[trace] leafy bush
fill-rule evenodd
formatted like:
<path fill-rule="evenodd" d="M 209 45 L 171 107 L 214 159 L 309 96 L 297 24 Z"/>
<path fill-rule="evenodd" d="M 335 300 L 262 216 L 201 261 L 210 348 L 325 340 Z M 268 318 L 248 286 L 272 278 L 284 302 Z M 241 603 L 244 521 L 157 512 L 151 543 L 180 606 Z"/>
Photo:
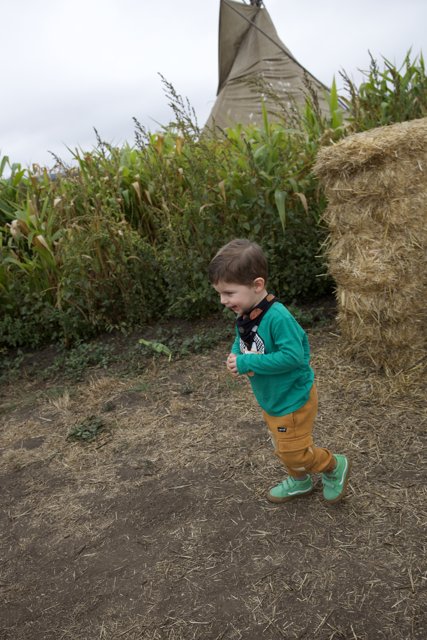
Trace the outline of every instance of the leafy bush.
<path fill-rule="evenodd" d="M 198 317 L 217 307 L 216 296 L 207 282 L 206 273 L 208 263 L 218 248 L 233 237 L 245 236 L 260 242 L 266 251 L 271 270 L 270 285 L 284 300 L 322 296 L 331 284 L 328 279 L 318 277 L 326 271 L 318 256 L 326 231 L 318 224 L 324 200 L 310 171 L 319 143 L 306 121 L 310 108 L 292 129 L 277 123 L 269 123 L 265 114 L 263 127 L 238 127 L 226 131 L 223 136 L 208 135 L 198 129 L 185 105 L 174 92 L 173 87 L 167 85 L 176 120 L 161 136 L 151 137 L 139 126 L 139 148 L 145 155 L 144 182 L 139 191 L 149 193 L 144 204 L 145 218 L 152 220 L 163 218 L 163 225 L 154 223 L 157 253 L 164 279 L 168 304 L 167 315 L 182 317 Z M 322 134 L 329 123 L 321 123 Z"/>

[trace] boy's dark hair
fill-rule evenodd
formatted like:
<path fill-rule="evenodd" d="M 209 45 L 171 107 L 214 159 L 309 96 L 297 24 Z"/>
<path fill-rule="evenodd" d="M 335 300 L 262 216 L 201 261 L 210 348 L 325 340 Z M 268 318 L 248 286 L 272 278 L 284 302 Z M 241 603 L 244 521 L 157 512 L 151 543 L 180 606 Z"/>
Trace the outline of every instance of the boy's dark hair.
<path fill-rule="evenodd" d="M 268 270 L 267 261 L 260 246 L 256 243 L 245 239 L 234 239 L 220 249 L 210 263 L 208 270 L 208 277 L 211 284 L 216 284 L 220 281 L 245 285 L 251 285 L 256 278 L 261 277 L 267 282 Z"/>

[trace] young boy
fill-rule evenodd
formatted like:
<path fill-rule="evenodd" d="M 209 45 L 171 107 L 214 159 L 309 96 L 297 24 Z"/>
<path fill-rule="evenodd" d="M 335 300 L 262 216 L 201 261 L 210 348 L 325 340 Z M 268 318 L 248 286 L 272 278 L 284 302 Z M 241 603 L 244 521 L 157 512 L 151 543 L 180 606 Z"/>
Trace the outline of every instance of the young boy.
<path fill-rule="evenodd" d="M 333 455 L 328 449 L 314 446 L 312 435 L 313 425 L 317 412 L 317 394 L 314 382 L 314 373 L 309 364 L 310 356 L 307 335 L 287 309 L 266 290 L 267 275 L 267 261 L 261 249 L 256 243 L 241 239 L 237 239 L 230 242 L 219 250 L 209 265 L 209 280 L 219 294 L 221 303 L 237 315 L 236 337 L 226 363 L 229 371 L 234 375 L 248 375 L 255 396 L 263 411 L 263 417 L 271 434 L 276 454 L 288 470 L 288 477 L 269 490 L 267 498 L 270 502 L 278 503 L 309 494 L 313 491 L 312 473 L 322 473 L 324 499 L 331 503 L 339 501 L 345 493 L 350 467 L 346 456 L 338 454 Z"/>

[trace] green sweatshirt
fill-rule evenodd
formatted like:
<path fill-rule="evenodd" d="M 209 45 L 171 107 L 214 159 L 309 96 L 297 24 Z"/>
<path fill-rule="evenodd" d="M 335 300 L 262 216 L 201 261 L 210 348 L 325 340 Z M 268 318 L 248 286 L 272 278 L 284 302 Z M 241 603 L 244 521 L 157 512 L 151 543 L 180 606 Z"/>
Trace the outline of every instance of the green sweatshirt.
<path fill-rule="evenodd" d="M 236 326 L 236 338 L 232 347 L 232 353 L 237 354 L 236 364 L 239 374 L 254 373 L 249 378 L 255 397 L 263 410 L 270 415 L 275 416 L 287 415 L 303 406 L 308 400 L 310 391 L 314 381 L 314 373 L 310 365 L 310 351 L 307 335 L 289 311 L 280 302 L 275 302 L 262 317 L 250 352 L 241 340 Z"/>

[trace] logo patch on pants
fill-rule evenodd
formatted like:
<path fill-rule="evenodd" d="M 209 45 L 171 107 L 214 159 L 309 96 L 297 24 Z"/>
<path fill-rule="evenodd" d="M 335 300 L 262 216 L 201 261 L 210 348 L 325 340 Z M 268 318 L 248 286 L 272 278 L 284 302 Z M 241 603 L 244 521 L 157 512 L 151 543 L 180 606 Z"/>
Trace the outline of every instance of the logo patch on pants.
<path fill-rule="evenodd" d="M 285 427 L 279 427 L 278 426 L 277 431 L 282 433 L 287 432 L 287 428 Z"/>

